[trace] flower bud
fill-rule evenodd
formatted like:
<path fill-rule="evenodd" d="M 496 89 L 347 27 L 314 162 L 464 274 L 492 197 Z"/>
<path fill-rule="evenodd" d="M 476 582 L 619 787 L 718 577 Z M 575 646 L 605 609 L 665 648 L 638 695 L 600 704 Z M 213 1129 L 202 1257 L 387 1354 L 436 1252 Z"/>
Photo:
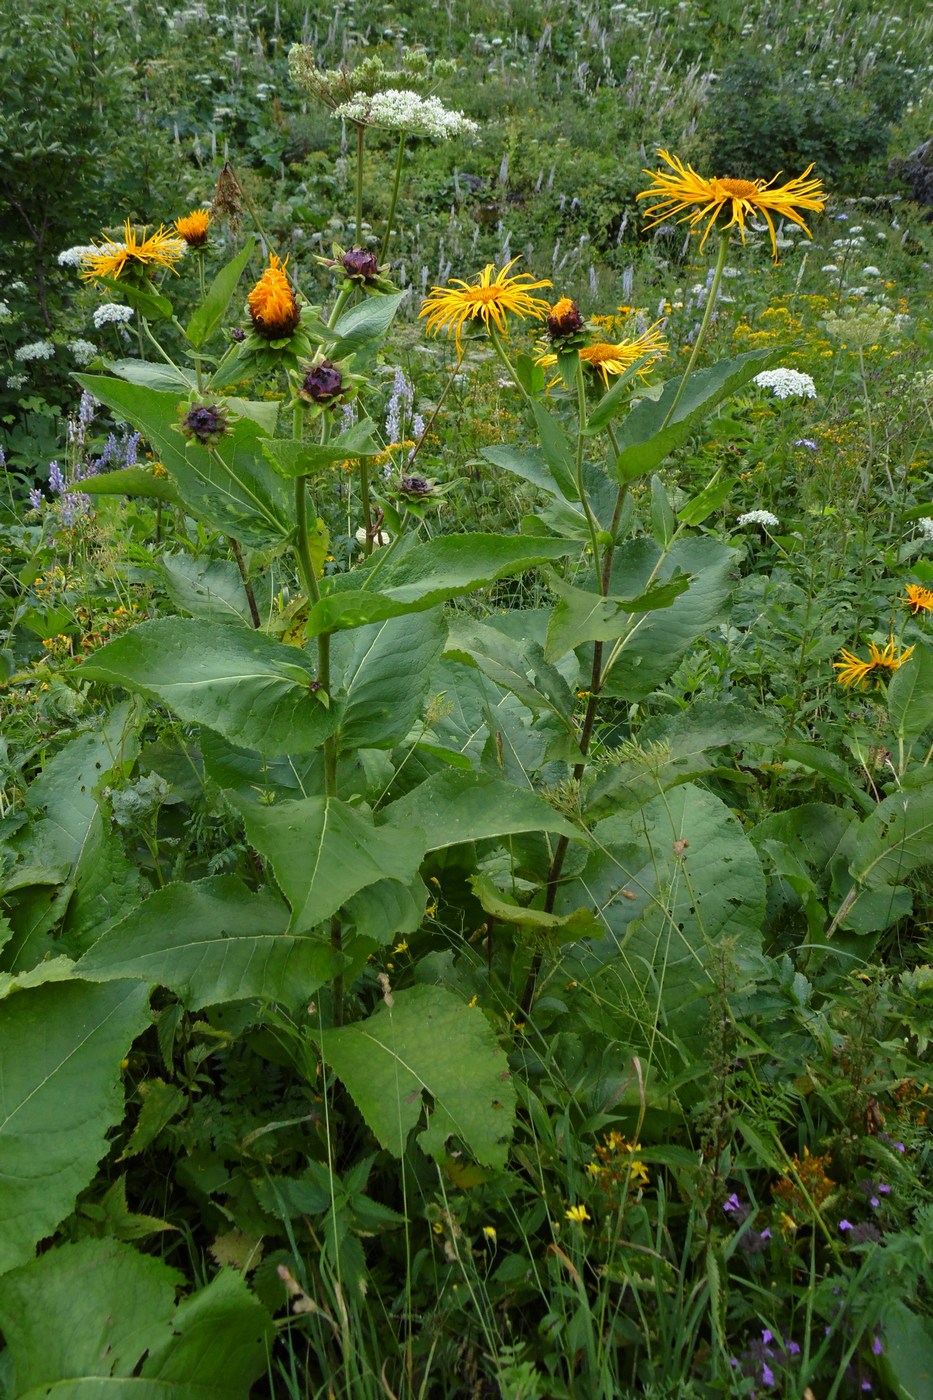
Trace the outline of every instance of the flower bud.
<path fill-rule="evenodd" d="M 195 403 L 181 410 L 182 418 L 180 429 L 183 435 L 189 440 L 194 439 L 205 446 L 211 446 L 218 442 L 228 430 L 229 425 L 227 415 L 223 406 L 215 403 Z"/>
<path fill-rule="evenodd" d="M 567 338 L 583 329 L 585 322 L 576 304 L 572 299 L 564 297 L 559 299 L 550 309 L 550 313 L 546 318 L 546 327 L 549 338 L 553 341 Z"/>
<path fill-rule="evenodd" d="M 338 260 L 340 264 L 350 277 L 359 279 L 367 283 L 374 281 L 379 276 L 379 267 L 377 258 L 371 251 L 358 247 L 347 249 Z"/>
<path fill-rule="evenodd" d="M 327 358 L 310 367 L 305 374 L 298 392 L 299 397 L 314 404 L 325 406 L 339 399 L 345 391 L 346 387 L 340 368 Z"/>

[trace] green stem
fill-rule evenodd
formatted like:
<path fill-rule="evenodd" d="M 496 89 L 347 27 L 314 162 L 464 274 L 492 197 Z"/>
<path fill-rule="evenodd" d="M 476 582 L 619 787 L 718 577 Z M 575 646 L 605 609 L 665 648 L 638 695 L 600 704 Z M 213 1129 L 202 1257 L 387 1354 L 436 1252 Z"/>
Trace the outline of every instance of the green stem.
<path fill-rule="evenodd" d="M 356 196 L 355 221 L 357 246 L 362 246 L 362 216 L 363 194 L 363 155 L 365 132 L 365 126 L 361 123 L 357 123 Z"/>
<path fill-rule="evenodd" d="M 727 229 L 721 233 L 718 255 L 712 284 L 709 291 L 700 328 L 682 379 L 670 408 L 667 413 L 659 431 L 663 432 L 671 420 L 685 390 L 689 378 L 704 342 L 715 304 L 725 265 L 730 236 Z"/>
<path fill-rule="evenodd" d="M 511 379 L 519 389 L 528 407 L 533 411 L 535 402 L 522 384 L 506 352 L 499 335 L 494 326 L 490 325 L 489 330 L 490 338 L 497 354 L 510 375 Z"/>
<path fill-rule="evenodd" d="M 335 327 L 345 304 L 353 290 L 353 285 L 349 283 L 341 289 L 336 300 L 327 322 L 327 328 L 332 329 Z"/>
<path fill-rule="evenodd" d="M 386 227 L 380 251 L 379 262 L 384 263 L 387 255 L 395 213 L 406 146 L 406 133 L 402 131 L 400 135 L 388 216 Z"/>
<path fill-rule="evenodd" d="M 598 536 L 598 523 L 594 516 L 587 497 L 583 476 L 583 464 L 586 426 L 587 422 L 586 397 L 586 390 L 582 360 L 578 358 L 576 372 L 578 411 L 578 434 L 576 456 L 576 482 L 579 498 L 585 514 L 590 532 L 594 563 L 597 580 L 601 579 L 600 554 Z"/>
<path fill-rule="evenodd" d="M 162 359 L 176 371 L 180 378 L 190 383 L 187 376 L 171 358 L 161 345 L 152 332 L 147 321 L 140 315 L 137 325 L 143 328 L 147 337 L 155 347 Z"/>
<path fill-rule="evenodd" d="M 365 534 L 363 545 L 363 557 L 367 558 L 373 553 L 373 540 L 371 536 L 372 520 L 368 460 L 360 457 L 359 464 L 361 509 Z"/>
<path fill-rule="evenodd" d="M 409 513 L 406 509 L 400 522 L 398 531 L 387 546 L 382 547 L 378 557 L 372 568 L 366 574 L 361 589 L 365 591 L 371 588 L 373 580 L 392 554 L 403 537 L 405 525 L 409 518 Z"/>

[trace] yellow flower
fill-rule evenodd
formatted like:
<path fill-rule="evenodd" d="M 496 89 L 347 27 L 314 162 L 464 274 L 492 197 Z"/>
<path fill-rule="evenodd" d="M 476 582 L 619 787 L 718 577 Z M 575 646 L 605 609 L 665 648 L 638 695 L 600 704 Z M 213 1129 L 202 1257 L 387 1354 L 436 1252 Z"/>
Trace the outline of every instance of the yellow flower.
<path fill-rule="evenodd" d="M 906 589 L 906 598 L 902 599 L 915 615 L 921 612 L 933 612 L 933 591 L 916 584 L 907 584 Z"/>
<path fill-rule="evenodd" d="M 196 248 L 202 247 L 207 244 L 210 219 L 209 211 L 199 209 L 191 211 L 187 216 L 180 217 L 174 221 L 174 227 L 178 234 L 189 247 Z"/>
<path fill-rule="evenodd" d="M 444 287 L 433 287 L 418 315 L 427 317 L 426 328 L 429 334 L 436 334 L 445 329 L 454 332 L 458 354 L 461 350 L 461 334 L 466 321 L 482 321 L 487 331 L 493 329 L 504 335 L 507 331 L 507 313 L 540 320 L 550 312 L 548 302 L 530 295 L 531 290 L 552 287 L 550 280 L 531 280 L 531 273 L 520 273 L 512 277 L 507 276 L 518 258 L 514 258 L 497 272 L 493 263 L 488 264 L 472 284 L 454 278 Z"/>
<path fill-rule="evenodd" d="M 842 686 L 864 685 L 873 673 L 893 673 L 911 656 L 914 648 L 910 647 L 898 654 L 893 636 L 881 650 L 875 642 L 869 643 L 870 658 L 866 661 L 844 648 L 840 651 L 841 660 L 833 663 L 834 668 L 838 671 L 837 680 Z"/>
<path fill-rule="evenodd" d="M 780 186 L 774 186 L 775 177 L 770 181 L 714 177 L 707 180 L 663 148 L 657 153 L 671 170 L 643 171 L 652 178 L 652 186 L 637 195 L 637 199 L 650 198 L 659 201 L 645 211 L 651 220 L 645 227 L 650 228 L 673 216 L 682 215 L 675 222 L 689 221 L 691 228 L 709 218 L 699 246 L 701 250 L 720 213 L 726 209 L 732 215 L 723 228 L 738 227 L 743 244 L 745 240 L 745 218 L 758 212 L 768 224 L 775 263 L 778 259 L 776 234 L 771 214 L 788 219 L 809 234 L 809 230 L 797 209 L 823 211 L 825 197 L 819 178 L 810 176 L 812 163 L 803 174 Z"/>
<path fill-rule="evenodd" d="M 620 375 L 647 356 L 654 360 L 668 353 L 668 344 L 658 329 L 660 321 L 637 338 L 616 343 L 599 342 L 581 348 L 579 352 L 580 360 L 595 373 L 602 377 L 604 385 L 607 389 L 610 377 Z M 557 354 L 548 353 L 539 357 L 535 363 L 546 369 L 557 363 Z M 640 377 L 649 373 L 652 366 L 648 362 L 637 371 Z"/>
<path fill-rule="evenodd" d="M 116 279 L 128 274 L 146 274 L 161 266 L 174 271 L 174 264 L 184 255 L 185 245 L 182 239 L 166 231 L 163 226 L 147 238 L 145 226 L 140 237 L 127 218 L 122 243 L 108 238 L 103 245 L 83 257 L 85 268 L 82 275 L 87 281 L 105 277 Z"/>
<path fill-rule="evenodd" d="M 268 266 L 249 294 L 247 301 L 254 328 L 260 336 L 270 340 L 287 338 L 294 332 L 300 320 L 300 311 L 286 272 L 288 256 L 282 262 L 274 253 L 270 253 Z"/>
<path fill-rule="evenodd" d="M 569 1207 L 565 1212 L 565 1218 L 574 1223 L 582 1224 L 591 1219 L 591 1218 L 584 1205 L 580 1204 Z"/>
<path fill-rule="evenodd" d="M 495 1243 L 497 1239 L 497 1233 L 495 1228 L 491 1226 L 486 1226 L 482 1227 L 482 1234 L 491 1242 Z"/>

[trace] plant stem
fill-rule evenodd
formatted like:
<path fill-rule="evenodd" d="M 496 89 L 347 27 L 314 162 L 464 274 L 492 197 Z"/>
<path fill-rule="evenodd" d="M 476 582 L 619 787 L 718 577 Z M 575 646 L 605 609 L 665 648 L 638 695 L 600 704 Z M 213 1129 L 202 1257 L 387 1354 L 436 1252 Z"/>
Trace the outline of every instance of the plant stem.
<path fill-rule="evenodd" d="M 700 328 L 680 384 L 659 431 L 663 432 L 671 420 L 685 390 L 689 378 L 704 342 L 718 293 L 726 260 L 730 237 L 728 230 L 721 232 L 719 248 L 713 279 L 708 295 Z"/>
<path fill-rule="evenodd" d="M 582 360 L 578 358 L 576 372 L 578 411 L 578 430 L 575 471 L 578 495 L 585 514 L 590 533 L 594 564 L 597 580 L 601 580 L 600 554 L 598 536 L 598 524 L 594 516 L 586 494 L 583 476 L 583 461 L 587 418 L 585 384 Z"/>
<path fill-rule="evenodd" d="M 371 535 L 372 521 L 368 460 L 360 457 L 359 467 L 361 510 L 365 535 L 363 546 L 363 557 L 367 558 L 373 553 L 373 540 Z"/>
<path fill-rule="evenodd" d="M 261 620 L 255 596 L 239 543 L 234 537 L 228 537 L 241 577 L 249 606 L 253 627 L 257 629 L 261 628 Z"/>
<path fill-rule="evenodd" d="M 341 290 L 336 300 L 327 322 L 327 329 L 334 329 L 345 304 L 351 294 L 353 288 L 352 284 L 347 284 Z"/>
<path fill-rule="evenodd" d="M 400 135 L 388 216 L 386 227 L 380 251 L 379 262 L 383 263 L 386 258 L 392 230 L 398 195 L 406 145 L 406 139 L 407 133 L 403 131 Z"/>
<path fill-rule="evenodd" d="M 163 360 L 174 369 L 181 379 L 189 383 L 188 377 L 171 358 L 154 335 L 151 330 L 147 321 L 141 315 L 136 327 L 144 329 L 146 335 L 156 349 Z"/>
<path fill-rule="evenodd" d="M 362 246 L 362 216 L 363 194 L 363 155 L 365 131 L 365 126 L 361 123 L 357 123 L 357 153 L 356 176 L 356 203 L 355 214 L 356 242 L 357 246 Z"/>
<path fill-rule="evenodd" d="M 489 330 L 490 338 L 497 354 L 503 363 L 509 374 L 511 379 L 519 389 L 528 407 L 533 411 L 536 403 L 522 384 L 505 350 L 498 333 L 491 324 Z"/>

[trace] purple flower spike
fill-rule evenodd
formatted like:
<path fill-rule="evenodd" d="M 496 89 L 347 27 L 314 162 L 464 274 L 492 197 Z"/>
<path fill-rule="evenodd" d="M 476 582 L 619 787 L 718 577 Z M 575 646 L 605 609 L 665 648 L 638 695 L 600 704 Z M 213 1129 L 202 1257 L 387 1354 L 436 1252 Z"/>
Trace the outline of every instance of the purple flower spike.
<path fill-rule="evenodd" d="M 29 498 L 32 509 L 37 511 L 41 510 L 44 500 L 42 493 L 38 488 L 31 488 L 29 492 Z"/>
<path fill-rule="evenodd" d="M 64 493 L 65 488 L 65 484 L 62 472 L 57 460 L 53 460 L 50 464 L 49 469 L 49 483 L 51 490 L 58 494 Z"/>

